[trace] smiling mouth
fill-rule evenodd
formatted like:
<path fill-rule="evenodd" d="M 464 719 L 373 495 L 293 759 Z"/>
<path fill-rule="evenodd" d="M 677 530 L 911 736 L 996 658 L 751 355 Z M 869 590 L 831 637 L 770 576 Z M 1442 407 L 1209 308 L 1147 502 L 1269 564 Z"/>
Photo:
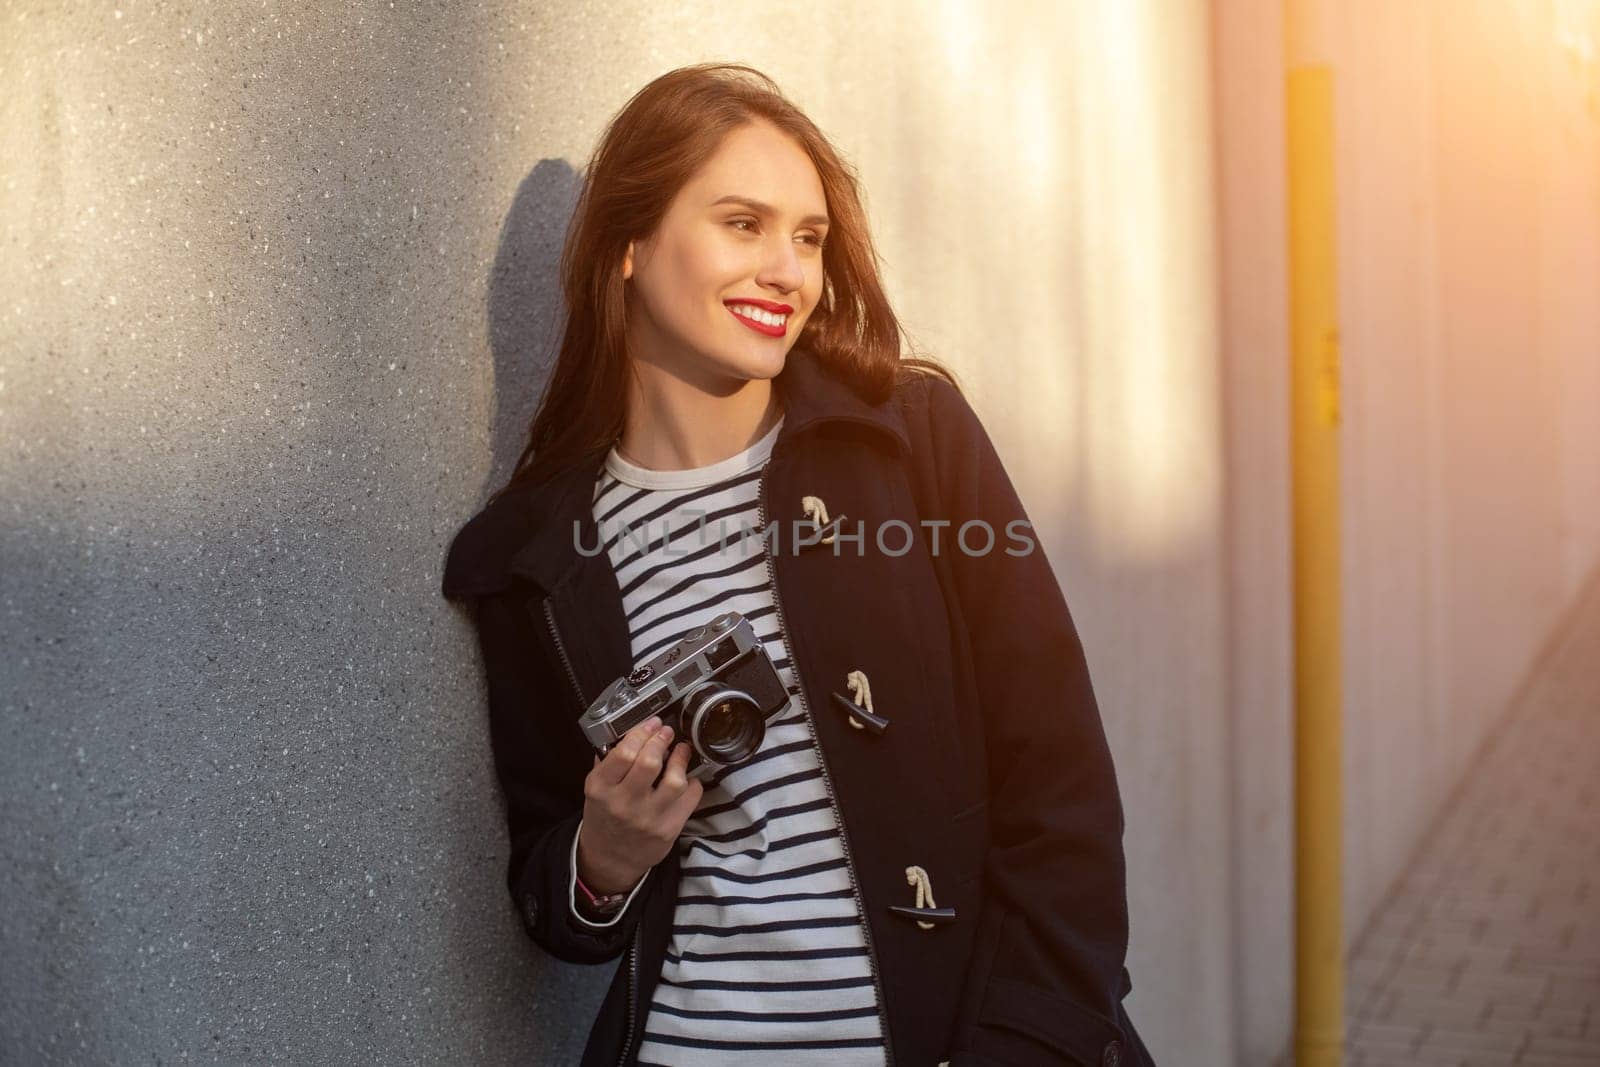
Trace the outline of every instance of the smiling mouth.
<path fill-rule="evenodd" d="M 785 335 L 788 315 L 768 312 L 750 305 L 733 303 L 725 305 L 733 316 L 746 326 L 766 336 L 773 337 L 781 337 Z"/>

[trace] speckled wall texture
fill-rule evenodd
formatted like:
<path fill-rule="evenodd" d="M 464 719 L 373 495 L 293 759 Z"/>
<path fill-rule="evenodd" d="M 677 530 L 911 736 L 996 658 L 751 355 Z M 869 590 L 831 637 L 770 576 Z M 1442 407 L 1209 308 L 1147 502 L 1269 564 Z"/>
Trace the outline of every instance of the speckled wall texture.
<path fill-rule="evenodd" d="M 437 595 L 447 540 L 510 469 L 559 325 L 553 270 L 582 164 L 605 120 L 651 77 L 689 61 L 744 59 L 776 77 L 861 169 L 893 299 L 920 343 L 962 372 L 1044 535 L 1084 633 L 1125 790 L 1134 938 L 1130 1010 L 1155 1054 L 1183 1046 L 1219 1063 L 1229 1047 L 1225 781 L 1218 754 L 1191 740 L 1223 736 L 1222 530 L 1204 3 L 1197 0 L 1063 4 L 829 3 L 766 9 L 719 3 L 12 3 L 0 4 L 0 1058 L 8 1062 L 573 1063 L 611 969 L 559 965 L 525 940 L 503 886 L 505 844 L 470 622 Z"/>

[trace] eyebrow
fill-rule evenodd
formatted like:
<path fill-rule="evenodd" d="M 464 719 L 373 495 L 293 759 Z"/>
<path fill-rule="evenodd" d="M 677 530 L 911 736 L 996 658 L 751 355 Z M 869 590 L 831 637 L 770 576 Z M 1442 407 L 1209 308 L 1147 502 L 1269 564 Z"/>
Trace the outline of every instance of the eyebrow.
<path fill-rule="evenodd" d="M 713 201 L 711 207 L 729 203 L 741 204 L 759 213 L 769 215 L 776 215 L 778 211 L 770 205 L 752 198 L 736 194 L 730 194 Z M 818 214 L 812 214 L 800 219 L 801 224 L 829 226 L 831 222 L 826 215 Z"/>

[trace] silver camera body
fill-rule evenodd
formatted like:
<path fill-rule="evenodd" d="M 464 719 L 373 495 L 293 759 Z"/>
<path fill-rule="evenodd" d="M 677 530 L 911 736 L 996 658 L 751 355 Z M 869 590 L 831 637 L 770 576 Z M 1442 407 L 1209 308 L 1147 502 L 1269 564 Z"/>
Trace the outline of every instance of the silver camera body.
<path fill-rule="evenodd" d="M 634 726 L 655 714 L 674 729 L 674 741 L 690 742 L 688 777 L 703 778 L 752 758 L 763 742 L 767 720 L 788 704 L 789 693 L 749 621 L 737 612 L 725 612 L 609 685 L 580 718 L 579 725 L 588 741 L 602 756 Z"/>

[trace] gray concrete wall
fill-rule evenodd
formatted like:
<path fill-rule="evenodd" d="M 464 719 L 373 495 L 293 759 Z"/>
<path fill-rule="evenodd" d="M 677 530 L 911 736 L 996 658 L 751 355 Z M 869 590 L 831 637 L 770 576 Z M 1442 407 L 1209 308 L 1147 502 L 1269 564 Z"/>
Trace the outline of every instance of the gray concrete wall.
<path fill-rule="evenodd" d="M 1600 426 L 1592 413 L 1600 382 L 1600 146 L 1600 14 L 1589 4 L 1503 4 L 1487 0 L 1333 3 L 1343 438 L 1345 906 L 1347 943 L 1356 940 L 1471 766 L 1600 559 Z M 1281 5 L 1274 0 L 1229 0 L 1214 7 L 1224 345 L 1228 391 L 1231 646 L 1236 847 L 1237 978 L 1240 1063 L 1269 1063 L 1287 1039 L 1293 996 L 1289 852 L 1293 831 L 1287 387 L 1288 379 Z"/>
<path fill-rule="evenodd" d="M 510 468 L 558 322 L 550 276 L 581 164 L 606 118 L 651 76 L 704 58 L 745 58 L 777 77 L 860 167 L 896 303 L 922 344 L 963 372 L 1048 545 L 1086 644 L 1127 806 L 1135 1018 L 1159 1061 L 1230 1063 L 1233 1049 L 1228 849 L 1223 420 L 1217 353 L 1205 7 L 1197 0 L 1071 4 L 844 4 L 759 17 L 723 4 L 189 6 L 12 4 L 0 11 L 0 691 L 6 742 L 0 749 L 0 1045 L 19 1062 L 571 1062 L 610 968 L 576 970 L 547 960 L 523 938 L 503 889 L 504 842 L 471 629 L 436 593 L 447 538 Z"/>

